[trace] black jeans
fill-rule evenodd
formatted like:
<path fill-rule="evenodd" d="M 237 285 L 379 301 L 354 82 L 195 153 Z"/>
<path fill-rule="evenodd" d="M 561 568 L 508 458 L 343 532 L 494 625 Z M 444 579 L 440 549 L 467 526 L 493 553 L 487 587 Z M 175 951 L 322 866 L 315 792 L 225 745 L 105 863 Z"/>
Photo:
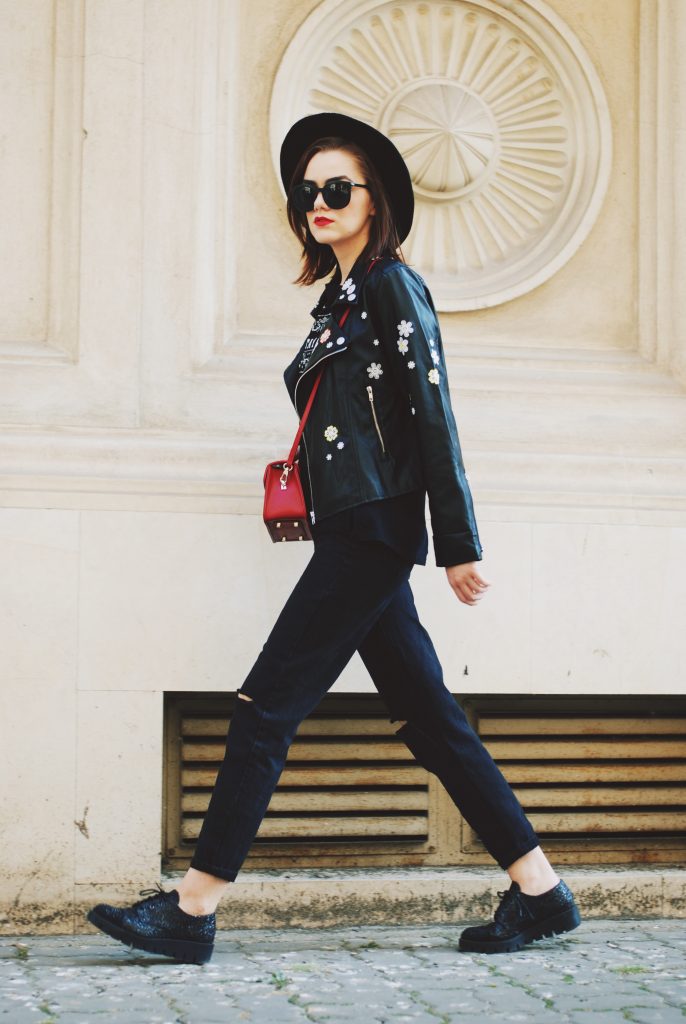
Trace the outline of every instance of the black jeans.
<path fill-rule="evenodd" d="M 237 699 L 228 730 L 226 750 L 190 866 L 233 882 L 249 851 L 283 769 L 288 750 L 300 724 L 321 701 L 357 649 L 393 720 L 407 720 L 397 731 L 419 763 L 438 777 L 465 819 L 471 824 L 494 859 L 504 869 L 540 843 L 512 790 L 443 681 L 443 673 L 431 639 L 418 617 L 408 579 L 413 566 L 382 542 L 357 540 L 336 532 L 315 538 L 314 552 L 240 690 L 253 700 Z"/>

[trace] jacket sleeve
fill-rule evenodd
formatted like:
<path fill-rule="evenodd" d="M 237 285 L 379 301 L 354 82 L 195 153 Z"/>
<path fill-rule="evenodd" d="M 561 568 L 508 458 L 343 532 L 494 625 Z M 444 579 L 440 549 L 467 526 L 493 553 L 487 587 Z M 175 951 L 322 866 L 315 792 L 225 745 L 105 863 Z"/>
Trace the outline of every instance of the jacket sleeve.
<path fill-rule="evenodd" d="M 399 261 L 378 273 L 370 298 L 372 320 L 395 376 L 409 394 L 428 495 L 436 564 L 443 567 L 480 560 L 483 550 L 479 539 L 472 498 L 464 467 L 455 419 L 451 403 L 446 365 L 437 316 L 430 292 L 420 276 Z"/>

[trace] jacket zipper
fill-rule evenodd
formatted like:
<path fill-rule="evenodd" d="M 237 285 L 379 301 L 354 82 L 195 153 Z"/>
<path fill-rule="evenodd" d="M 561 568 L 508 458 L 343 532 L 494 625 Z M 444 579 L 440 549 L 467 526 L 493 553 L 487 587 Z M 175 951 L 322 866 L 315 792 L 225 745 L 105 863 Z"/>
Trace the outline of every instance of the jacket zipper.
<path fill-rule="evenodd" d="M 367 385 L 367 390 L 372 413 L 377 433 L 382 449 L 383 454 L 386 454 L 386 450 L 377 417 L 374 401 L 373 390 L 371 385 Z"/>
<path fill-rule="evenodd" d="M 297 393 L 298 387 L 303 378 L 313 369 L 319 366 L 327 359 L 346 350 L 339 347 L 323 357 L 313 366 L 308 367 L 300 377 L 296 383 L 294 391 L 294 404 L 297 414 Z M 311 522 L 313 525 L 316 519 L 315 514 L 315 509 L 314 494 L 311 475 L 309 471 L 309 456 L 307 449 L 304 431 L 301 439 L 305 448 L 308 478 L 312 508 L 310 512 Z"/>

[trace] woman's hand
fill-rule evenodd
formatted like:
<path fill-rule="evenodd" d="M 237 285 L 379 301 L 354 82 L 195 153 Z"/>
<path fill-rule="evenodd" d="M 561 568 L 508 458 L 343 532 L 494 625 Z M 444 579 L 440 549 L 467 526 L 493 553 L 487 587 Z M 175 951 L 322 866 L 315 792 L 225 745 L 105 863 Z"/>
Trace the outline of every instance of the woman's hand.
<path fill-rule="evenodd" d="M 478 561 L 450 566 L 445 569 L 449 584 L 455 593 L 462 602 L 469 605 L 475 605 L 484 595 L 486 589 L 491 585 L 481 577 L 476 568 Z"/>

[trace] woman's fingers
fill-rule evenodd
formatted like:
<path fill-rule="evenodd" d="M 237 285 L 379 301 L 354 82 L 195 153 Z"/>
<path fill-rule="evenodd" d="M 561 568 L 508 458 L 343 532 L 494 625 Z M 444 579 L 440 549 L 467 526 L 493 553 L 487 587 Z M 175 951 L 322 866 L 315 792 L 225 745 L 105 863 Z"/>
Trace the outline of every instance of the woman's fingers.
<path fill-rule="evenodd" d="M 469 605 L 475 605 L 484 595 L 490 584 L 473 568 L 466 566 L 454 566 L 446 570 L 451 588 L 462 602 Z"/>
<path fill-rule="evenodd" d="M 463 585 L 463 586 L 460 592 L 463 601 L 468 604 L 473 605 L 479 602 L 483 595 L 473 590 L 468 588 Z"/>
<path fill-rule="evenodd" d="M 476 595 L 466 584 L 464 580 L 454 580 L 450 579 L 450 584 L 457 597 L 464 603 L 472 605 L 477 603 L 479 598 Z"/>

